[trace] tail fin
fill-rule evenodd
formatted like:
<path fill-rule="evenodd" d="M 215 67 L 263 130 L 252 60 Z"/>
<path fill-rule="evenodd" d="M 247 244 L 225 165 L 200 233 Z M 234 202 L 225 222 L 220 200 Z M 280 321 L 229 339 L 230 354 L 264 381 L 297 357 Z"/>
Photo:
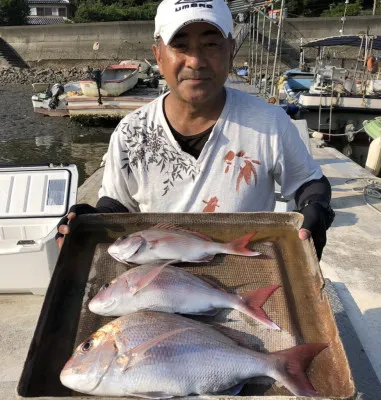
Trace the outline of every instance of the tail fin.
<path fill-rule="evenodd" d="M 315 396 L 318 394 L 310 382 L 306 373 L 305 372 L 312 361 L 320 352 L 329 346 L 329 344 L 304 344 L 285 350 L 272 353 L 271 354 L 279 358 L 281 367 L 277 372 L 279 374 L 274 378 L 281 382 L 283 385 L 295 395 L 300 396 Z"/>
<path fill-rule="evenodd" d="M 269 318 L 263 309 L 261 308 L 271 295 L 281 286 L 277 285 L 270 286 L 241 294 L 240 295 L 242 299 L 241 305 L 237 307 L 238 310 L 255 319 L 259 321 L 263 324 L 273 329 L 281 330 L 274 322 L 272 322 Z"/>
<path fill-rule="evenodd" d="M 249 242 L 256 234 L 256 232 L 253 233 L 249 234 L 248 234 L 232 241 L 232 242 L 225 244 L 225 249 L 224 253 L 229 254 L 239 255 L 246 256 L 257 256 L 262 254 L 258 252 L 254 252 L 246 248 L 246 247 Z"/>

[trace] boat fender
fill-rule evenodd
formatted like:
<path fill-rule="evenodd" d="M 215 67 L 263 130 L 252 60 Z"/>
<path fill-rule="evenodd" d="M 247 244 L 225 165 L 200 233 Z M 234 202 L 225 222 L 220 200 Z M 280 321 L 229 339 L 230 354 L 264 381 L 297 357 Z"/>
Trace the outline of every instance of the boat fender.
<path fill-rule="evenodd" d="M 366 63 L 368 71 L 372 73 L 376 73 L 378 70 L 378 63 L 375 57 L 373 56 L 369 56 L 366 62 Z"/>
<path fill-rule="evenodd" d="M 369 146 L 367 158 L 365 166 L 365 168 L 377 177 L 381 170 L 381 137 L 379 137 L 371 142 L 370 146 Z"/>

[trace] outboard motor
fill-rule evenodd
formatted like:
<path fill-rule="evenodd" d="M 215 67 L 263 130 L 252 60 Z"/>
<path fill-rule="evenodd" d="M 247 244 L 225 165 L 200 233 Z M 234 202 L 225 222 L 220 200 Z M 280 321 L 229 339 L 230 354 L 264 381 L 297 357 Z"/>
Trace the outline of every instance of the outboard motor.
<path fill-rule="evenodd" d="M 95 82 L 96 82 L 98 90 L 98 104 L 101 105 L 103 104 L 100 90 L 102 83 L 102 71 L 99 69 L 94 69 L 88 68 L 88 72 L 89 78 Z"/>
<path fill-rule="evenodd" d="M 54 86 L 50 89 L 51 93 L 51 97 L 52 97 L 49 103 L 49 108 L 52 109 L 56 109 L 59 103 L 59 96 L 63 94 L 64 92 L 64 85 L 60 84 L 62 83 L 57 83 L 53 85 Z"/>

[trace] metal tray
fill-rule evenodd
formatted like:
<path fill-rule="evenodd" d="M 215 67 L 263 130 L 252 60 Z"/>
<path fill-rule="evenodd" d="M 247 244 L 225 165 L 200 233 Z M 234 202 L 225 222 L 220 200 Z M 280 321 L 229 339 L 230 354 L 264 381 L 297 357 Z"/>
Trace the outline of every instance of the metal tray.
<path fill-rule="evenodd" d="M 253 258 L 218 254 L 211 263 L 178 265 L 196 274 L 213 279 L 229 291 L 241 292 L 273 284 L 283 285 L 269 298 L 264 307 L 270 318 L 281 327 L 281 331 L 271 331 L 235 310 L 223 310 L 215 317 L 193 317 L 211 324 L 244 346 L 266 352 L 282 350 L 301 343 L 330 343 L 330 347 L 316 357 L 308 371 L 312 383 L 322 398 L 353 398 L 355 390 L 348 363 L 324 288 L 324 282 L 312 242 L 299 240 L 297 233 L 302 221 L 302 215 L 295 213 L 188 214 L 118 214 L 81 216 L 74 221 L 71 235 L 66 239 L 50 284 L 18 387 L 18 395 L 23 398 L 69 399 L 75 396 L 84 399 L 93 399 L 93 396 L 80 395 L 62 386 L 59 380 L 60 371 L 73 352 L 74 348 L 90 334 L 112 319 L 95 315 L 88 310 L 88 302 L 101 286 L 123 272 L 129 267 L 116 261 L 109 256 L 105 249 L 119 236 L 148 228 L 160 222 L 174 223 L 211 236 L 214 240 L 226 242 L 250 232 L 259 232 L 248 247 L 261 251 L 263 255 Z M 261 379 L 257 383 L 247 384 L 240 395 L 253 399 L 266 398 L 271 399 L 281 395 L 283 399 L 292 399 L 287 390 L 269 378 Z M 197 398 L 223 398 L 228 396 L 201 396 Z"/>

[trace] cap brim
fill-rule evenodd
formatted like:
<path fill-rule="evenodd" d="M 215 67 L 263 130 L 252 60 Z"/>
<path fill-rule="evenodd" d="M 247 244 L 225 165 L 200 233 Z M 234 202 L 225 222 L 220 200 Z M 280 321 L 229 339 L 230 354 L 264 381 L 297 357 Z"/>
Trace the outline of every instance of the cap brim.
<path fill-rule="evenodd" d="M 220 31 L 224 38 L 227 38 L 230 32 L 225 32 L 223 28 L 215 21 L 207 20 L 205 18 L 201 19 L 195 19 L 183 21 L 177 21 L 172 24 L 168 24 L 165 28 L 161 30 L 160 36 L 165 44 L 169 44 L 178 31 L 179 31 L 184 27 L 190 24 L 199 22 L 207 23 L 216 27 Z"/>

